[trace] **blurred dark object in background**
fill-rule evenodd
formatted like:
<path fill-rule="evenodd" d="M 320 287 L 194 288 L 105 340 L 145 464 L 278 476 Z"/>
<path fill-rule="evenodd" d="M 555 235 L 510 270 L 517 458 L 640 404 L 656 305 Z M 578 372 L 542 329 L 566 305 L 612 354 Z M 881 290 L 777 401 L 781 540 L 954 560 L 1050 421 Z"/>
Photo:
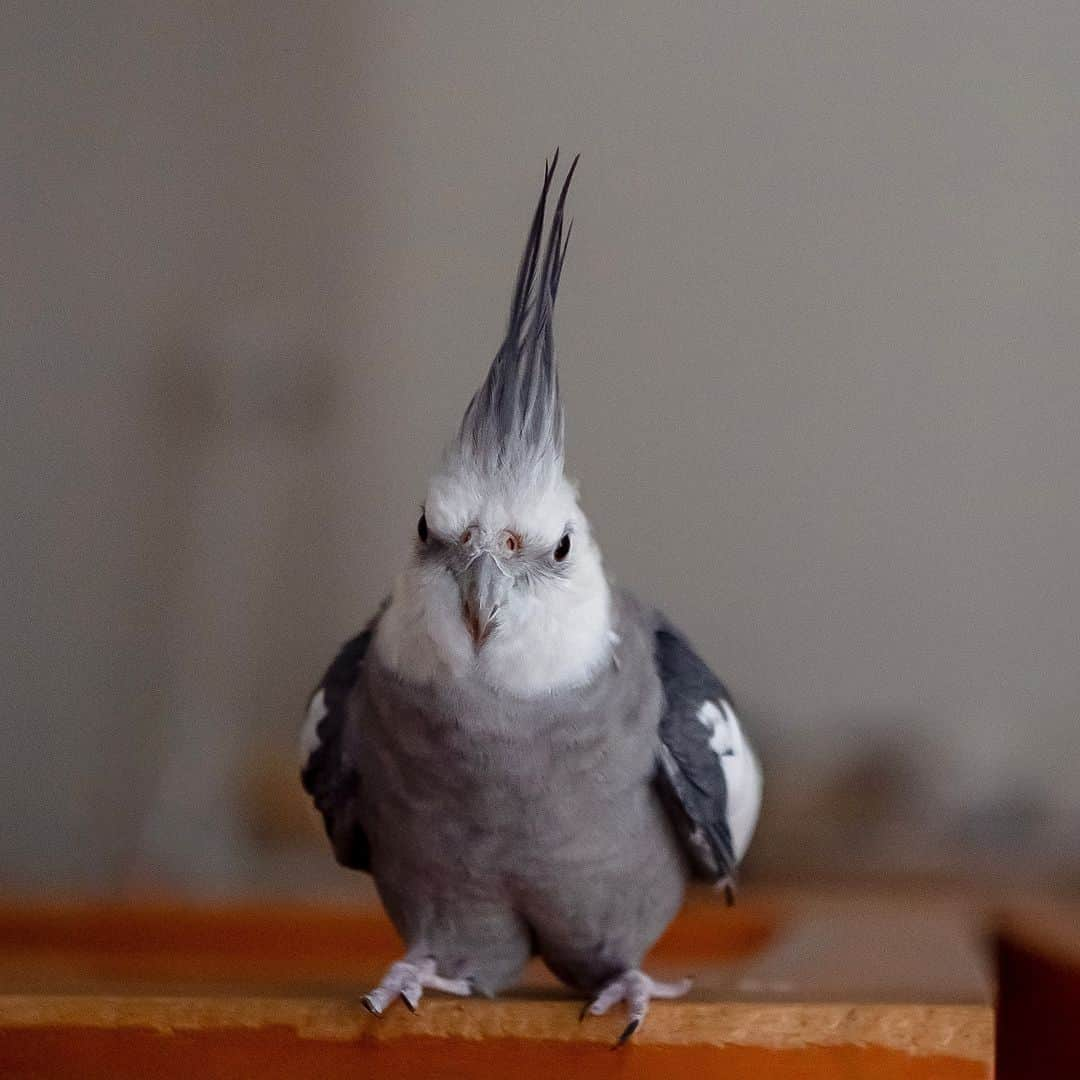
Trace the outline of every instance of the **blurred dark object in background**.
<path fill-rule="evenodd" d="M 997 1080 L 1073 1080 L 1080 1075 L 1080 906 L 1075 904 L 1061 907 L 1040 906 L 1025 912 L 1017 911 L 1000 922 L 996 936 L 998 987 L 997 1014 Z"/>

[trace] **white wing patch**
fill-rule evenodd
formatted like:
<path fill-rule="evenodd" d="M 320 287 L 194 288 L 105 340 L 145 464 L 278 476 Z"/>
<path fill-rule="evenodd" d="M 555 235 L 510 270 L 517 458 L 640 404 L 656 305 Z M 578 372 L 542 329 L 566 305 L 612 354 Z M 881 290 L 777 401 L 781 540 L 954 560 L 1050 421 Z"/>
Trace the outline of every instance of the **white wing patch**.
<path fill-rule="evenodd" d="M 759 762 L 744 736 L 737 717 L 729 703 L 722 698 L 717 701 L 705 701 L 698 710 L 697 718 L 709 733 L 709 745 L 716 755 L 724 773 L 727 792 L 727 817 L 737 862 L 741 859 L 749 845 L 756 825 L 762 796 L 762 777 Z"/>
<path fill-rule="evenodd" d="M 733 726 L 738 733 L 738 723 L 727 703 L 722 700 L 720 702 L 706 701 L 699 707 L 697 718 L 709 733 L 709 745 L 719 759 L 734 753 L 731 730 Z"/>
<path fill-rule="evenodd" d="M 312 697 L 303 726 L 300 733 L 299 746 L 301 767 L 306 766 L 313 752 L 319 747 L 318 726 L 328 713 L 325 703 L 325 691 L 321 687 Z"/>

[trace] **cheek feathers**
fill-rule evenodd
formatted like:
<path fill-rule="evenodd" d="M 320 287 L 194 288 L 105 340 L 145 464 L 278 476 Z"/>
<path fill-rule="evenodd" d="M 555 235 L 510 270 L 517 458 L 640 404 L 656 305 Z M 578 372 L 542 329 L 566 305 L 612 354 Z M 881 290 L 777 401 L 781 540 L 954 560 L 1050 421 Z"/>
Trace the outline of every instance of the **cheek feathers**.
<path fill-rule="evenodd" d="M 499 614 L 498 627 L 481 649 L 476 650 L 465 626 L 456 579 L 437 559 L 414 564 L 400 577 L 388 610 L 380 621 L 374 646 L 383 662 L 404 679 L 420 682 L 444 678 L 453 680 L 477 678 L 497 691 L 526 698 L 585 684 L 602 664 L 610 660 L 612 649 L 610 592 L 598 554 L 589 543 L 575 544 L 574 556 L 565 563 L 559 575 L 537 575 L 527 588 L 513 589 L 513 598 Z"/>

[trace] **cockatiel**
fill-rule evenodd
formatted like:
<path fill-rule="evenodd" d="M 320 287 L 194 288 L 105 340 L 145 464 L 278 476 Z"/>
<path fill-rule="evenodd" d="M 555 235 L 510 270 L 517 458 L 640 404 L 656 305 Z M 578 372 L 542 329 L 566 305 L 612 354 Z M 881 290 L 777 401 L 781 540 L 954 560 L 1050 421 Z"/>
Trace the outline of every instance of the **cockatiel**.
<path fill-rule="evenodd" d="M 425 988 L 490 995 L 514 983 L 531 956 L 538 953 L 558 977 L 590 998 L 586 1013 L 601 1014 L 624 1001 L 628 1015 L 621 1043 L 640 1026 L 651 998 L 679 997 L 690 982 L 660 983 L 640 970 L 642 958 L 676 914 L 691 877 L 729 886 L 756 825 L 762 790 L 761 771 L 723 685 L 666 618 L 610 584 L 575 488 L 564 476 L 564 431 L 551 320 L 569 238 L 563 211 L 576 160 L 565 178 L 544 245 L 546 206 L 557 163 L 557 153 L 545 175 L 513 293 L 507 334 L 427 492 L 407 567 L 373 621 L 338 653 L 310 701 L 302 742 L 302 780 L 318 807 L 339 863 L 372 873 L 384 906 L 407 946 L 405 954 L 363 1001 L 377 1015 L 398 997 L 414 1011 Z"/>

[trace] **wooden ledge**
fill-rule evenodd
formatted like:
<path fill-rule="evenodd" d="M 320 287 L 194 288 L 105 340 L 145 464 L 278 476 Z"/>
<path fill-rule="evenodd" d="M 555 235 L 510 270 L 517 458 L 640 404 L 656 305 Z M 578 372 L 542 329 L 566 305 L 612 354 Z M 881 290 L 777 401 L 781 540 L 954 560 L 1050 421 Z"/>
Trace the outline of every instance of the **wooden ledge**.
<path fill-rule="evenodd" d="M 380 914 L 300 908 L 121 908 L 78 905 L 0 910 L 0 1074 L 6 1076 L 77 1075 L 93 1077 L 293 1076 L 347 1069 L 357 1075 L 422 1076 L 607 1077 L 670 1076 L 693 1072 L 758 1078 L 871 1077 L 875 1080 L 989 1077 L 993 1066 L 993 1015 L 989 982 L 975 939 L 978 928 L 958 912 L 928 911 L 865 897 L 828 905 L 763 899 L 729 910 L 716 903 L 690 905 L 652 956 L 649 969 L 662 977 L 695 972 L 695 990 L 681 1002 L 656 1002 L 632 1045 L 611 1053 L 620 1016 L 577 1020 L 581 1005 L 537 965 L 521 990 L 496 1000 L 459 1000 L 428 993 L 415 1016 L 398 1007 L 379 1020 L 361 1010 L 358 998 L 400 948 Z"/>

